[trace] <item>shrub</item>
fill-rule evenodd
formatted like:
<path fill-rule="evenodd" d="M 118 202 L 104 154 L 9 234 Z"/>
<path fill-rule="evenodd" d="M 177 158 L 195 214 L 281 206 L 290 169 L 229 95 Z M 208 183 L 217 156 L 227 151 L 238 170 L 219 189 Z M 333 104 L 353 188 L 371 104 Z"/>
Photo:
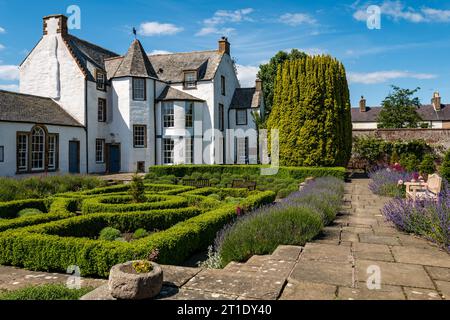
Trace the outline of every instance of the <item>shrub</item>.
<path fill-rule="evenodd" d="M 0 294 L 0 300 L 77 300 L 94 289 L 89 287 L 78 289 L 68 289 L 65 285 L 59 284 L 47 284 L 43 285 L 28 287 L 24 288 L 13 291 Z"/>
<path fill-rule="evenodd" d="M 141 203 L 146 201 L 145 192 L 145 187 L 142 178 L 136 174 L 134 174 L 132 178 L 132 182 L 130 183 L 129 194 L 131 195 L 133 203 Z"/>
<path fill-rule="evenodd" d="M 42 214 L 42 211 L 38 209 L 34 208 L 27 208 L 19 211 L 17 215 L 19 217 L 25 217 Z"/>
<path fill-rule="evenodd" d="M 0 202 L 0 218 L 16 218 L 18 213 L 23 209 L 34 208 L 39 210 L 42 212 L 47 212 L 48 205 L 54 200 L 50 198 L 48 199 L 37 199 L 21 200 L 4 202 Z"/>
<path fill-rule="evenodd" d="M 416 155 L 412 154 L 403 154 L 400 159 L 400 163 L 405 169 L 405 170 L 409 172 L 418 171 L 419 163 L 420 163 Z"/>
<path fill-rule="evenodd" d="M 139 239 L 144 237 L 148 235 L 147 231 L 143 228 L 140 228 L 136 230 L 133 235 L 133 239 Z"/>
<path fill-rule="evenodd" d="M 421 162 L 419 168 L 420 173 L 425 174 L 433 174 L 436 170 L 436 169 L 433 156 L 429 154 L 426 154 Z"/>
<path fill-rule="evenodd" d="M 140 260 L 132 263 L 132 266 L 136 273 L 148 273 L 152 271 L 153 269 L 153 267 L 150 261 L 144 260 Z"/>
<path fill-rule="evenodd" d="M 440 171 L 441 175 L 448 181 L 450 181 L 450 148 L 445 154 L 444 159 L 441 166 Z"/>
<path fill-rule="evenodd" d="M 121 236 L 121 234 L 120 230 L 110 227 L 106 227 L 100 231 L 99 238 L 100 240 L 104 240 L 111 241 L 115 240 Z"/>

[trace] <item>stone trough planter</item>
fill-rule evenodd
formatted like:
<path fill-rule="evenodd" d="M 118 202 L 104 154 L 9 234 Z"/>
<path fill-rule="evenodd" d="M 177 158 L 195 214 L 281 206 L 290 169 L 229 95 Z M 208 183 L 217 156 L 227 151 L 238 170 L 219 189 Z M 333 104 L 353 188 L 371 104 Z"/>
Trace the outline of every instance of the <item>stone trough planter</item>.
<path fill-rule="evenodd" d="M 110 292 L 113 297 L 118 299 L 137 300 L 153 298 L 159 294 L 163 284 L 163 272 L 160 266 L 152 261 L 153 271 L 146 273 L 137 273 L 134 269 L 132 265 L 135 261 L 130 261 L 125 263 L 116 265 L 111 268 L 110 272 L 108 285 Z"/>

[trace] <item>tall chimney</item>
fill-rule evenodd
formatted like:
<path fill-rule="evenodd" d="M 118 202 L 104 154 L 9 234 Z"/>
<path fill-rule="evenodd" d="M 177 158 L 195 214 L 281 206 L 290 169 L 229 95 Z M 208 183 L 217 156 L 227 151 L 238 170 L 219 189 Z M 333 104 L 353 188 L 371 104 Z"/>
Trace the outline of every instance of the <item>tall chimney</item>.
<path fill-rule="evenodd" d="M 219 41 L 219 53 L 224 53 L 230 55 L 230 43 L 228 41 L 227 37 L 223 36 Z"/>
<path fill-rule="evenodd" d="M 435 91 L 437 92 L 434 92 L 433 97 L 431 100 L 431 102 L 436 112 L 441 110 L 441 98 L 439 92 Z"/>
<path fill-rule="evenodd" d="M 262 92 L 262 80 L 261 80 L 257 78 L 255 81 L 255 85 L 256 91 L 260 92 L 261 90 Z"/>
<path fill-rule="evenodd" d="M 43 20 L 43 34 L 46 35 L 54 35 L 56 34 L 67 35 L 68 31 L 67 30 L 67 22 L 68 18 L 65 15 L 59 14 L 55 15 L 44 16 Z"/>
<path fill-rule="evenodd" d="M 366 98 L 365 100 L 363 96 L 361 96 L 361 101 L 360 99 L 359 106 L 360 112 L 366 112 Z"/>

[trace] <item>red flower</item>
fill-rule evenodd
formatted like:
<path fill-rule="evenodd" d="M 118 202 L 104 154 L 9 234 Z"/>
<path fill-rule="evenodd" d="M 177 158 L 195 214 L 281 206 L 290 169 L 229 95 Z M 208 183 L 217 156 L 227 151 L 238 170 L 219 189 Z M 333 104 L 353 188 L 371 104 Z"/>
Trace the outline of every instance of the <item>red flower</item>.
<path fill-rule="evenodd" d="M 238 206 L 236 209 L 236 213 L 238 217 L 242 215 L 242 209 Z"/>

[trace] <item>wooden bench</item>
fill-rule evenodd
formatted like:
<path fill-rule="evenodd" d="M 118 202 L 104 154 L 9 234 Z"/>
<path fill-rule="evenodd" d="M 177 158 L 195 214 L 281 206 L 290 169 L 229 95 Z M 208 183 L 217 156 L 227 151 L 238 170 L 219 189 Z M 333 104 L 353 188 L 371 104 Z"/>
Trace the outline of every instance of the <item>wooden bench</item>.
<path fill-rule="evenodd" d="M 438 174 L 433 174 L 428 177 L 428 182 L 405 182 L 406 190 L 406 194 L 407 198 L 414 201 L 427 200 L 432 200 L 437 201 L 440 192 L 442 187 L 442 179 Z"/>
<path fill-rule="evenodd" d="M 246 188 L 250 191 L 256 190 L 256 185 L 257 185 L 256 181 L 235 180 L 234 181 L 233 179 L 231 186 L 233 188 Z"/>
<path fill-rule="evenodd" d="M 209 179 L 184 179 L 183 178 L 182 183 L 184 186 L 190 186 L 198 188 L 210 187 L 211 184 L 210 183 Z"/>

